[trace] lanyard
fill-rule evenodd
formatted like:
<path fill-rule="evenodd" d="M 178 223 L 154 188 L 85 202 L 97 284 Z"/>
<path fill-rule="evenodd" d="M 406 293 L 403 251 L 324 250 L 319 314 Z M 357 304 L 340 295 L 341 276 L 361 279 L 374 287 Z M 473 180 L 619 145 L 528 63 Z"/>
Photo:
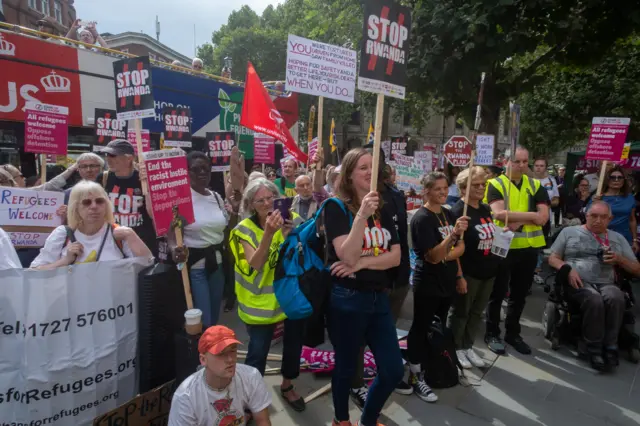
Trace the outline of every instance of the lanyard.
<path fill-rule="evenodd" d="M 590 231 L 593 236 L 598 242 L 602 247 L 609 248 L 609 242 L 608 231 L 605 231 L 605 237 L 604 241 L 595 233 L 591 231 Z"/>

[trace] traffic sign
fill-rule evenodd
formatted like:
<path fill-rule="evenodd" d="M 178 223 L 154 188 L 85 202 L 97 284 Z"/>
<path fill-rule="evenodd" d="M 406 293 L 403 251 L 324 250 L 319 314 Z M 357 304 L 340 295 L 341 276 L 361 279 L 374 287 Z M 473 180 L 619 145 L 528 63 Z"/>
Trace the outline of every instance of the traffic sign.
<path fill-rule="evenodd" d="M 448 162 L 453 166 L 458 167 L 464 167 L 468 165 L 471 159 L 472 145 L 470 141 L 464 136 L 452 136 L 444 145 L 443 153 Z"/>

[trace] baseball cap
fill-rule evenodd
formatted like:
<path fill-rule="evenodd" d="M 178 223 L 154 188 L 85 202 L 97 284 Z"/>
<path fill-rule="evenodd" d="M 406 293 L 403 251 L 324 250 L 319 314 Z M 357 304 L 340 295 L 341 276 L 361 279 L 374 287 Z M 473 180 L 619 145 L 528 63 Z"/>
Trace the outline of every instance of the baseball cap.
<path fill-rule="evenodd" d="M 234 331 L 224 326 L 218 325 L 209 327 L 203 334 L 200 339 L 198 345 L 198 350 L 200 354 L 209 353 L 216 355 L 220 354 L 224 349 L 233 344 L 241 344 L 241 342 L 237 340 Z"/>
<path fill-rule="evenodd" d="M 118 156 L 121 155 L 134 155 L 134 149 L 132 145 L 127 140 L 121 139 L 116 139 L 106 144 L 108 145 L 100 150 L 101 153 L 109 154 Z"/>

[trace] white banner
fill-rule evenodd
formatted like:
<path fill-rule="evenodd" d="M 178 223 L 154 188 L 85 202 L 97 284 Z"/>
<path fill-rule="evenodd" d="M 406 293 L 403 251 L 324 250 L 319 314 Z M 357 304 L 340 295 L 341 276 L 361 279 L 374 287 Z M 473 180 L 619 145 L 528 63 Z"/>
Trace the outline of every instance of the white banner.
<path fill-rule="evenodd" d="M 494 135 L 486 134 L 478 134 L 476 141 L 476 158 L 474 162 L 475 165 L 493 165 L 494 143 L 495 138 Z"/>
<path fill-rule="evenodd" d="M 42 191 L 36 191 L 27 189 L 11 187 L 2 187 L 0 190 L 0 226 L 21 226 L 44 227 L 56 227 L 62 224 L 62 219 L 56 214 L 56 210 L 63 204 L 64 198 L 64 193 L 60 192 Z"/>
<path fill-rule="evenodd" d="M 46 232 L 8 232 L 9 236 L 14 247 L 43 247 L 46 240 L 50 233 Z"/>
<path fill-rule="evenodd" d="M 45 425 L 64 426 L 91 424 L 94 418 L 115 408 L 137 395 L 136 371 L 137 330 L 137 274 L 147 265 L 144 259 L 126 259 L 118 261 L 81 264 L 49 271 L 40 271 L 13 269 L 0 271 L 0 281 L 3 289 L 0 303 L 0 424 Z"/>
<path fill-rule="evenodd" d="M 429 151 L 415 151 L 414 154 L 415 163 L 421 167 L 424 173 L 428 173 L 432 171 L 433 167 L 433 152 Z"/>
<path fill-rule="evenodd" d="M 353 103 L 354 99 L 357 67 L 357 59 L 356 52 L 345 48 L 315 41 L 289 34 L 287 48 L 286 90 L 301 93 L 329 98 Z"/>

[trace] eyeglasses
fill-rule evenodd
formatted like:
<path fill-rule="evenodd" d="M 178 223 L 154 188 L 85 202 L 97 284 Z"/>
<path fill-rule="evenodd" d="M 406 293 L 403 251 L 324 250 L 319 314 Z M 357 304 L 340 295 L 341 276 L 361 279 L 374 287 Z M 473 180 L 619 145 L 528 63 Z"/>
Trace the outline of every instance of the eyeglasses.
<path fill-rule="evenodd" d="M 620 175 L 612 175 L 608 178 L 611 180 L 616 181 L 624 180 L 624 176 Z"/>
<path fill-rule="evenodd" d="M 90 207 L 94 202 L 97 206 L 102 206 L 106 203 L 106 199 L 101 197 L 93 199 L 83 199 L 81 202 L 82 206 L 86 207 Z"/>
<path fill-rule="evenodd" d="M 482 189 L 486 187 L 486 182 L 482 183 L 478 183 L 474 184 L 473 183 L 469 186 L 473 187 L 471 188 Z"/>
<path fill-rule="evenodd" d="M 209 166 L 194 166 L 189 168 L 190 172 L 195 173 L 193 174 L 202 173 L 206 173 L 210 171 Z"/>
<path fill-rule="evenodd" d="M 86 165 L 83 165 L 79 166 L 79 169 L 82 170 L 96 169 L 100 169 L 101 167 L 100 165 L 96 164 L 90 164 Z"/>
<path fill-rule="evenodd" d="M 267 197 L 259 199 L 252 201 L 255 203 L 253 204 L 258 204 L 267 205 L 272 203 L 275 198 L 274 196 L 269 196 L 271 197 Z"/>

